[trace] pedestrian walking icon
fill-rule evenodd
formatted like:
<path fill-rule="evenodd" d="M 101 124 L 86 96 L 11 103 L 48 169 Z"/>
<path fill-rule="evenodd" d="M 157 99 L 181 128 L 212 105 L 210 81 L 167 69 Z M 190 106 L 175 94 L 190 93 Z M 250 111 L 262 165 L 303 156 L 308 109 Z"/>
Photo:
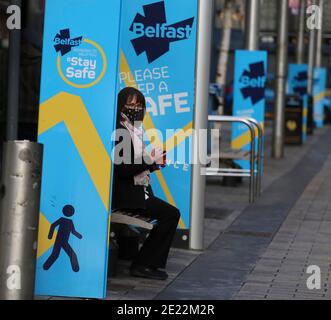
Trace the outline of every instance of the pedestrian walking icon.
<path fill-rule="evenodd" d="M 79 239 L 82 239 L 82 235 L 75 230 L 74 224 L 72 220 L 67 218 L 74 216 L 75 212 L 74 206 L 69 205 L 65 205 L 62 211 L 66 218 L 63 217 L 59 219 L 52 224 L 48 235 L 48 239 L 51 240 L 53 237 L 55 229 L 58 227 L 58 231 L 52 253 L 43 266 L 43 270 L 49 270 L 56 261 L 60 255 L 62 248 L 70 259 L 71 264 L 73 272 L 79 272 L 79 265 L 76 253 L 74 251 L 70 245 L 69 240 L 72 233 L 75 236 Z"/>

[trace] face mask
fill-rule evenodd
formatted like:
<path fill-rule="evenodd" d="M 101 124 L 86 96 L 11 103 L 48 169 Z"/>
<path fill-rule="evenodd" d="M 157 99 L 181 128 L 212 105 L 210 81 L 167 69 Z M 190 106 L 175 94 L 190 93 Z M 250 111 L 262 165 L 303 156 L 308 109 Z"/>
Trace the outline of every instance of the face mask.
<path fill-rule="evenodd" d="M 125 107 L 123 111 L 123 112 L 128 118 L 132 123 L 138 121 L 142 122 L 145 114 L 145 113 L 144 109 L 138 110 L 136 110 L 128 108 Z"/>

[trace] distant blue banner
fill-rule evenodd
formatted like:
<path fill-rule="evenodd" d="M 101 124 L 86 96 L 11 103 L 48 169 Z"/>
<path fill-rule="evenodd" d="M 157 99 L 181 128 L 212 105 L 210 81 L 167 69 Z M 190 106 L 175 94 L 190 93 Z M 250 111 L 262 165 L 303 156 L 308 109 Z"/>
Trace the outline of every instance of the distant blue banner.
<path fill-rule="evenodd" d="M 153 147 L 161 147 L 167 151 L 167 166 L 162 170 L 152 174 L 152 186 L 156 195 L 180 209 L 181 217 L 179 229 L 185 247 L 189 244 L 191 186 L 191 173 L 192 167 L 190 163 L 192 136 L 190 132 L 193 126 L 193 121 L 195 98 L 195 78 L 198 4 L 198 0 L 167 0 L 163 1 L 147 0 L 123 0 L 121 48 L 120 87 L 133 86 L 142 91 L 146 98 L 147 104 L 147 112 L 144 124 L 145 131 L 150 133 L 146 137 L 147 144 L 152 141 Z M 151 133 L 154 129 L 155 133 L 153 140 Z"/>
<path fill-rule="evenodd" d="M 314 120 L 317 128 L 321 128 L 324 124 L 324 114 L 325 94 L 326 88 L 327 74 L 327 70 L 324 68 L 315 68 L 314 81 L 313 96 L 314 94 Z"/>
<path fill-rule="evenodd" d="M 39 134 L 38 141 L 44 144 L 44 154 L 36 281 L 36 295 L 102 298 L 106 296 L 108 251 L 108 232 L 110 205 L 112 133 L 115 128 L 119 50 L 119 39 L 121 8 L 121 0 L 47 0 L 44 33 L 41 90 L 39 116 Z"/>
<path fill-rule="evenodd" d="M 235 54 L 234 92 L 233 112 L 233 116 L 254 118 L 257 121 L 264 127 L 265 109 L 265 93 L 267 70 L 267 51 L 254 51 L 238 50 Z M 246 126 L 235 124 L 232 128 L 232 148 L 235 149 L 249 150 L 250 146 L 249 132 Z M 250 163 L 246 160 L 239 160 L 235 162 L 241 167 L 245 169 L 250 169 Z"/>
<path fill-rule="evenodd" d="M 296 94 L 300 96 L 303 100 L 303 118 L 302 125 L 303 123 L 302 134 L 302 141 L 306 143 L 307 137 L 308 111 L 308 64 L 290 64 L 288 71 L 288 79 L 287 94 Z"/>

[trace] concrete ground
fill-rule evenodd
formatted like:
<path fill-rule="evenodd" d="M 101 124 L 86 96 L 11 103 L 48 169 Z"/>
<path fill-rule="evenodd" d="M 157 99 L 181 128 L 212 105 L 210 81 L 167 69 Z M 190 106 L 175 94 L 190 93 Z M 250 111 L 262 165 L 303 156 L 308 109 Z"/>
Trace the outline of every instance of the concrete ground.
<path fill-rule="evenodd" d="M 155 281 L 130 277 L 128 273 L 129 261 L 119 261 L 118 272 L 116 277 L 109 279 L 107 300 L 184 299 L 196 300 L 211 299 L 327 299 L 331 297 L 331 250 L 328 245 L 331 240 L 331 150 L 331 128 L 327 127 L 317 130 L 304 146 L 293 146 L 285 148 L 285 159 L 276 161 L 270 158 L 270 148 L 271 130 L 266 127 L 266 146 L 262 197 L 255 203 L 248 205 L 248 181 L 235 188 L 222 186 L 219 178 L 208 178 L 206 193 L 205 249 L 203 252 L 171 248 L 167 269 L 169 276 L 168 281 Z M 308 290 L 306 283 L 309 276 L 306 272 L 308 265 L 318 265 L 321 270 L 321 290 Z"/>

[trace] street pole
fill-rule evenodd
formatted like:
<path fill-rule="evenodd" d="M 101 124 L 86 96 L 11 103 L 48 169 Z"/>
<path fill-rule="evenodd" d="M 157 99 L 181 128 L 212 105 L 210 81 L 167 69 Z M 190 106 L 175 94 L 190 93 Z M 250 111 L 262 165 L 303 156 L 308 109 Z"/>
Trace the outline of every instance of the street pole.
<path fill-rule="evenodd" d="M 309 50 L 308 65 L 309 63 L 308 72 L 308 93 L 311 97 L 313 94 L 314 72 L 316 55 L 315 57 L 316 49 L 316 31 L 314 27 L 313 26 L 310 30 L 309 35 Z M 316 0 L 311 0 L 311 5 L 316 5 Z"/>
<path fill-rule="evenodd" d="M 272 154 L 275 159 L 279 159 L 283 158 L 284 154 L 284 145 L 285 123 L 285 95 L 287 75 L 288 63 L 287 57 L 288 55 L 288 0 L 278 0 L 278 28 L 277 51 L 277 59 L 276 82 L 276 96 L 274 116 L 273 135 L 273 143 Z"/>
<path fill-rule="evenodd" d="M 323 23 L 324 5 L 324 0 L 319 0 L 320 14 L 320 29 L 318 29 L 317 34 L 317 39 L 316 58 L 316 68 L 318 68 L 322 67 L 323 53 Z"/>
<path fill-rule="evenodd" d="M 43 149 L 42 145 L 26 141 L 11 141 L 4 144 L 4 153 L 2 175 L 2 184 L 3 194 L 1 195 L 0 218 L 0 300 L 32 300 L 34 296 L 35 271 L 37 247 L 38 228 L 41 180 L 42 161 Z"/>
<path fill-rule="evenodd" d="M 259 27 L 260 15 L 259 17 L 260 11 L 260 0 L 246 0 L 246 8 L 245 29 L 246 35 L 245 42 L 245 46 L 246 50 L 254 51 L 259 49 Z"/>
<path fill-rule="evenodd" d="M 14 29 L 10 31 L 9 35 L 8 74 L 8 89 L 7 112 L 7 124 L 6 137 L 7 141 L 16 140 L 18 136 L 18 119 L 19 107 L 20 67 L 20 60 L 21 38 L 21 30 Z M 10 4 L 15 5 L 21 8 L 22 0 L 11 0 Z"/>
<path fill-rule="evenodd" d="M 196 132 L 202 129 L 207 129 L 208 121 L 208 108 L 210 73 L 210 69 L 211 49 L 214 0 L 199 0 L 199 7 L 198 41 L 197 52 L 196 83 L 195 115 L 194 116 L 194 128 Z M 204 212 L 205 214 L 205 193 L 206 177 L 200 173 L 202 166 L 198 160 L 193 166 L 191 186 L 191 210 L 190 239 L 189 243 L 190 249 L 197 250 L 203 250 Z M 208 142 L 198 138 L 198 133 L 193 136 L 192 159 L 199 160 L 199 150 L 206 150 L 205 146 Z"/>
<path fill-rule="evenodd" d="M 224 8 L 223 30 L 222 35 L 222 40 L 217 69 L 217 74 L 216 83 L 220 85 L 221 88 L 224 88 L 226 83 L 227 70 L 229 54 L 230 47 L 231 41 L 232 17 L 232 11 L 233 13 L 232 5 L 232 1 L 227 0 L 225 3 Z M 223 100 L 222 103 L 218 110 L 218 114 L 223 114 Z"/>
<path fill-rule="evenodd" d="M 303 64 L 305 59 L 305 49 L 304 44 L 305 30 L 305 26 L 306 6 L 306 0 L 300 0 L 300 4 L 299 23 L 298 29 L 297 46 L 297 55 L 296 59 L 298 64 Z"/>

